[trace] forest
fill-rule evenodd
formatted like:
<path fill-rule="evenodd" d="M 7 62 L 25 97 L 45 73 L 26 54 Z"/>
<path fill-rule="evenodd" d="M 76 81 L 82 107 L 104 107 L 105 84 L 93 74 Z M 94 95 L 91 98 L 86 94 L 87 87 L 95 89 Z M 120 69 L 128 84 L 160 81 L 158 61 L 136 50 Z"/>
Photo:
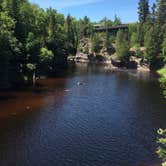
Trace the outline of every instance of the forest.
<path fill-rule="evenodd" d="M 101 38 L 104 42 L 104 47 L 108 50 L 115 49 L 115 54 L 117 59 L 124 63 L 127 63 L 132 55 L 130 50 L 134 50 L 136 58 L 141 58 L 143 63 L 147 64 L 150 71 L 157 73 L 160 77 L 159 81 L 163 90 L 164 97 L 166 98 L 166 28 L 166 0 L 158 0 L 151 6 L 148 0 L 139 0 L 138 7 L 138 21 L 133 23 L 128 23 L 128 32 L 121 30 L 113 34 L 108 31 L 100 33 L 95 31 L 95 26 L 104 27 L 114 27 L 119 25 L 123 25 L 123 23 L 119 17 L 115 15 L 113 20 L 106 17 L 97 22 L 92 22 L 88 16 L 80 19 L 75 18 L 69 14 L 66 16 L 60 13 L 55 9 L 51 8 L 45 9 L 40 8 L 37 4 L 33 4 L 26 0 L 0 0 L 0 89 L 7 89 L 10 87 L 15 87 L 28 86 L 33 84 L 33 79 L 40 76 L 53 77 L 62 70 L 67 68 L 68 64 L 67 60 L 69 56 L 76 56 L 77 53 L 82 51 L 81 43 L 82 39 L 90 39 L 92 43 L 91 50 L 92 53 L 97 54 L 101 48 Z M 158 130 L 159 137 L 157 143 L 159 143 L 159 147 L 157 153 L 163 161 L 163 166 L 166 165 L 166 130 L 160 129 Z M 85 83 L 77 82 L 78 87 L 79 86 Z M 65 89 L 63 93 L 71 91 L 69 89 Z M 28 104 L 26 108 L 31 109 Z"/>
<path fill-rule="evenodd" d="M 97 51 L 98 45 L 99 35 L 94 33 L 94 25 L 99 24 L 103 26 L 113 26 L 121 24 L 121 20 L 116 16 L 113 22 L 106 17 L 97 23 L 91 22 L 87 15 L 82 19 L 78 20 L 69 15 L 66 17 L 62 14 L 58 13 L 55 9 L 50 8 L 45 10 L 34 4 L 32 4 L 26 0 L 1 0 L 0 3 L 0 49 L 0 76 L 2 87 L 8 83 L 15 84 L 30 83 L 34 74 L 39 75 L 44 75 L 53 74 L 57 68 L 65 67 L 67 63 L 67 57 L 70 55 L 75 55 L 78 49 L 80 39 L 84 37 L 88 37 L 93 39 L 93 51 Z M 137 51 L 137 56 L 140 56 L 148 62 L 151 70 L 156 70 L 164 66 L 166 58 L 166 23 L 165 25 L 166 17 L 166 7 L 165 0 L 157 1 L 150 9 L 148 0 L 140 0 L 138 6 L 139 22 L 135 23 L 129 24 L 129 33 L 127 37 L 123 34 L 123 31 L 118 31 L 117 36 L 113 36 L 107 32 L 105 33 L 106 47 L 109 47 L 112 43 L 116 43 L 116 51 L 119 58 L 123 60 L 128 60 L 129 56 L 130 56 L 128 52 L 130 47 L 135 47 Z M 140 47 L 145 47 L 146 51 L 143 53 L 140 51 Z"/>

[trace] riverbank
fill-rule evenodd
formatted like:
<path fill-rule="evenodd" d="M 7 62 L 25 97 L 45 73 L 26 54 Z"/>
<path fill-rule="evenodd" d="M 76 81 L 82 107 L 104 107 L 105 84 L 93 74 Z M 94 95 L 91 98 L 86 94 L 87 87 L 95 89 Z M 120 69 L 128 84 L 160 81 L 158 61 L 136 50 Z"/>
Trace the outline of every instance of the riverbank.
<path fill-rule="evenodd" d="M 0 128 L 1 132 L 0 143 L 0 151 L 5 157 L 0 159 L 0 166 L 6 166 L 11 165 L 11 161 L 15 165 L 28 165 L 30 160 L 31 165 L 53 165 L 59 164 L 60 165 L 94 165 L 99 166 L 103 165 L 138 166 L 154 166 L 161 162 L 155 153 L 156 149 L 156 130 L 161 127 L 166 128 L 165 113 L 166 104 L 162 97 L 161 90 L 157 81 L 150 78 L 149 73 L 145 72 L 138 72 L 134 70 L 111 71 L 109 65 L 102 65 L 83 63 L 79 63 L 70 68 L 67 75 L 58 78 L 38 80 L 39 86 L 31 90 L 14 91 L 8 93 L 4 93 L 7 97 L 0 101 Z M 83 85 L 78 85 L 78 82 L 83 82 Z"/>
<path fill-rule="evenodd" d="M 148 65 L 146 64 L 141 64 L 141 58 L 135 58 L 135 61 L 132 60 L 128 65 L 130 67 L 127 67 L 122 65 L 121 67 L 121 63 L 120 61 L 116 61 L 112 59 L 110 58 L 112 57 L 106 57 L 108 58 L 104 57 L 106 58 L 103 57 L 103 60 L 99 60 L 94 58 L 89 59 L 88 56 L 89 55 L 85 55 L 81 54 L 80 56 L 69 56 L 68 60 L 69 64 L 70 62 L 83 64 L 86 63 L 102 65 L 107 65 L 111 68 L 110 69 L 116 70 L 117 69 L 124 70 L 128 69 L 126 70 L 134 70 L 146 72 L 150 72 L 150 69 Z"/>
<path fill-rule="evenodd" d="M 133 47 L 128 50 L 128 59 L 120 59 L 117 54 L 116 49 L 116 45 L 117 44 L 113 43 L 108 47 L 110 48 L 106 48 L 105 43 L 105 41 L 103 37 L 100 37 L 100 43 L 99 48 L 97 51 L 97 52 L 93 50 L 93 43 L 92 39 L 88 38 L 82 38 L 79 42 L 79 47 L 75 56 L 68 56 L 68 61 L 78 63 L 85 63 L 104 64 L 108 64 L 113 69 L 117 68 L 124 69 L 134 69 L 140 71 L 145 71 L 150 72 L 150 68 L 149 64 L 145 58 L 144 59 L 145 48 L 143 47 L 137 48 Z"/>

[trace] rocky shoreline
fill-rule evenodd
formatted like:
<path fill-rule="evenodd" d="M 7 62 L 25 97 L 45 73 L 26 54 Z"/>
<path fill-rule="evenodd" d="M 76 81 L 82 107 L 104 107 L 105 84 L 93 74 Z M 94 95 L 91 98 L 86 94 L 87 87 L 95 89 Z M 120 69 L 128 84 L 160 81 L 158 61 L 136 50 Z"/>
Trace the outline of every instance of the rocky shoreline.
<path fill-rule="evenodd" d="M 89 55 L 81 53 L 77 53 L 77 55 L 76 56 L 72 56 L 68 57 L 68 61 L 70 62 L 81 63 L 87 63 L 100 64 L 104 64 L 109 65 L 110 69 L 122 69 L 120 70 L 132 69 L 140 71 L 150 72 L 150 68 L 149 68 L 148 64 L 144 63 L 141 63 L 142 59 L 141 58 L 131 57 L 132 61 L 131 59 L 127 64 L 124 64 L 118 60 L 115 59 L 111 57 L 102 57 L 104 58 L 100 57 L 101 58 L 97 57 L 97 58 L 93 56 L 94 57 L 90 57 L 93 55 Z"/>
<path fill-rule="evenodd" d="M 111 44 L 113 45 L 108 49 L 105 47 L 104 42 L 101 38 L 100 49 L 99 53 L 98 51 L 97 53 L 92 50 L 92 43 L 91 39 L 87 38 L 84 38 L 79 41 L 79 44 L 80 42 L 78 50 L 75 56 L 70 56 L 68 57 L 68 61 L 70 61 L 78 63 L 90 63 L 105 64 L 109 64 L 110 68 L 115 69 L 132 69 L 142 71 L 150 71 L 148 63 L 140 56 L 136 56 L 137 54 L 137 48 L 131 48 L 129 52 L 130 52 L 130 58 L 128 62 L 123 62 L 118 59 L 116 55 L 115 46 L 115 44 Z M 141 47 L 140 52 L 142 55 L 145 50 L 145 48 L 142 48 Z"/>

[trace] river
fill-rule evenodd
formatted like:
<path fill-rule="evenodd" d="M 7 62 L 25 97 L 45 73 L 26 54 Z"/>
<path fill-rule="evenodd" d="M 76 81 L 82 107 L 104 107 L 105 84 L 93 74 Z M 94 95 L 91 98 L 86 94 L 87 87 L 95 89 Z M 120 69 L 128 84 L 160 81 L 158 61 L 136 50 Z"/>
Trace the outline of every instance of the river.
<path fill-rule="evenodd" d="M 37 81 L 37 87 L 17 91 L 3 92 L 0 93 L 0 166 L 160 166 L 160 161 L 155 153 L 157 147 L 156 142 L 157 135 L 156 133 L 158 128 L 166 128 L 166 102 L 163 98 L 162 91 L 156 78 L 152 75 L 144 72 L 128 71 L 110 71 L 107 66 L 103 66 L 82 64 L 73 67 L 65 74 L 56 78 L 41 80 Z"/>

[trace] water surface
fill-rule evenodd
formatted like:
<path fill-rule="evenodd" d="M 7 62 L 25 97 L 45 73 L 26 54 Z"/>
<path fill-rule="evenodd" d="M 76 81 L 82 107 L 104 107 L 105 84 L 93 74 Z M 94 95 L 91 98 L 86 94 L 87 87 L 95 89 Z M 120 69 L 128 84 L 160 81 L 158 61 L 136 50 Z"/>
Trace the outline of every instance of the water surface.
<path fill-rule="evenodd" d="M 70 70 L 67 75 L 58 78 L 42 80 L 38 82 L 39 87 L 17 92 L 0 93 L 0 166 L 94 166 L 159 166 L 160 162 L 155 153 L 156 149 L 156 132 L 158 128 L 166 128 L 166 103 L 163 98 L 162 93 L 157 80 L 147 73 L 132 71 L 112 71 L 108 70 L 107 66 L 85 65 L 78 65 Z"/>

